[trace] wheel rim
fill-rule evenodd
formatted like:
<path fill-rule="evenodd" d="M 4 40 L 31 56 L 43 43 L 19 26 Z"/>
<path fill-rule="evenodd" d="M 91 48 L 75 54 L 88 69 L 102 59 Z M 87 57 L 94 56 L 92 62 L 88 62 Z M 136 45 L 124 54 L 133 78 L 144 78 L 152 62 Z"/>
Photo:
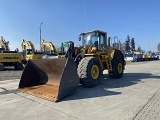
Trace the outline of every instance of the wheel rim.
<path fill-rule="evenodd" d="M 99 69 L 97 65 L 93 65 L 91 69 L 91 75 L 93 79 L 97 79 L 99 75 Z"/>
<path fill-rule="evenodd" d="M 118 65 L 118 72 L 121 73 L 122 73 L 123 69 L 122 64 L 120 62 Z"/>

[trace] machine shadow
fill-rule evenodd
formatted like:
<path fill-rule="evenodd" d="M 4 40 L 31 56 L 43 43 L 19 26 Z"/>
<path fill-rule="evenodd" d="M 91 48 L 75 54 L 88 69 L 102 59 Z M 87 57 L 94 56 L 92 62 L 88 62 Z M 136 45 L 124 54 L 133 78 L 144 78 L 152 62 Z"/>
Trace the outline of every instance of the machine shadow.
<path fill-rule="evenodd" d="M 73 93 L 72 94 L 65 97 L 65 99 L 64 97 L 62 101 L 67 101 L 74 100 L 85 99 L 99 97 L 114 95 L 122 94 L 120 93 L 122 92 L 118 92 L 107 90 L 107 85 L 99 85 L 95 87 L 91 88 L 86 88 L 81 85 L 80 85 L 78 89 Z"/>
<path fill-rule="evenodd" d="M 109 89 L 110 88 L 113 88 L 126 87 L 136 84 L 140 82 L 145 82 L 141 80 L 145 80 L 154 79 L 160 80 L 160 76 L 159 75 L 155 75 L 150 73 L 124 73 L 123 77 L 119 79 L 115 79 L 111 78 L 108 74 L 103 76 L 103 79 L 101 79 L 100 84 L 101 85 L 107 85 Z"/>
<path fill-rule="evenodd" d="M 96 87 L 90 88 L 86 88 L 81 85 L 79 87 L 77 91 L 76 91 L 72 94 L 64 98 L 63 99 L 62 101 L 74 100 L 85 99 L 99 97 L 115 95 L 118 95 L 122 93 L 123 92 L 118 92 L 109 90 L 109 89 L 114 88 L 128 87 L 139 83 L 140 82 L 146 82 L 141 80 L 143 79 L 143 80 L 147 79 L 147 80 L 155 78 L 155 79 L 160 80 L 160 76 L 159 75 L 155 75 L 148 73 L 124 73 L 123 77 L 119 79 L 115 79 L 111 78 L 108 74 L 103 75 L 102 79 L 100 81 L 99 85 Z"/>

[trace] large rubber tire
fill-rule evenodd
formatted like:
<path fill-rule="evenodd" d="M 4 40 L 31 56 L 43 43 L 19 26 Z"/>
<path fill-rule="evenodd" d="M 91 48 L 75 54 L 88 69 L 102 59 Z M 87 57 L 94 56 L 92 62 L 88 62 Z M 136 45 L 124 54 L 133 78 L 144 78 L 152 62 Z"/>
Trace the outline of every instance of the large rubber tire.
<path fill-rule="evenodd" d="M 94 87 L 98 85 L 102 75 L 102 69 L 99 59 L 94 57 L 86 57 L 84 58 L 79 62 L 77 70 L 78 75 L 80 79 L 80 83 L 84 86 L 87 87 Z"/>
<path fill-rule="evenodd" d="M 116 58 L 118 59 L 114 59 L 111 61 L 112 65 L 112 70 L 113 71 L 109 72 L 110 77 L 114 78 L 115 79 L 121 78 L 123 74 L 124 66 L 122 59 Z"/>
<path fill-rule="evenodd" d="M 23 64 L 21 63 L 16 63 L 15 67 L 14 65 L 15 69 L 16 70 L 22 70 L 23 68 Z"/>

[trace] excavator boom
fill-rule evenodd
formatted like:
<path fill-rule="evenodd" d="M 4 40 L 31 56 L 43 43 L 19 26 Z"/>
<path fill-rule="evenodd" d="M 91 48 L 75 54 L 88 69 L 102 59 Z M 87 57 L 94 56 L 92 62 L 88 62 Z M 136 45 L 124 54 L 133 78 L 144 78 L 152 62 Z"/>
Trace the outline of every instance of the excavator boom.
<path fill-rule="evenodd" d="M 32 42 L 30 41 L 24 40 L 23 38 L 22 42 L 21 46 L 22 44 L 22 50 L 28 49 L 27 48 L 27 46 L 29 50 L 30 49 L 34 52 L 35 52 L 35 48 Z"/>
<path fill-rule="evenodd" d="M 10 49 L 9 48 L 9 44 L 8 46 L 9 42 L 8 40 L 7 43 L 3 37 L 2 35 L 1 37 L 1 41 L 0 39 L 1 47 L 2 49 L 3 47 L 5 51 L 9 51 Z"/>
<path fill-rule="evenodd" d="M 46 52 L 46 47 L 47 45 L 50 49 L 50 54 L 57 53 L 56 49 L 53 43 L 48 41 L 45 41 L 43 38 L 42 41 L 42 52 Z"/>

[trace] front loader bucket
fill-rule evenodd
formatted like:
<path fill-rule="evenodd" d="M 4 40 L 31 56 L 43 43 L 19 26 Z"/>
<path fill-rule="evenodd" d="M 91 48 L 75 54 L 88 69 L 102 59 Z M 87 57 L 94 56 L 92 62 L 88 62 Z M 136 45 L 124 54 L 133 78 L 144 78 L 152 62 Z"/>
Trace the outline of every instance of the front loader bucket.
<path fill-rule="evenodd" d="M 22 74 L 19 85 L 19 90 L 26 93 L 39 97 L 52 101 L 57 101 L 73 92 L 78 88 L 79 84 L 79 78 L 77 74 L 77 68 L 76 64 L 72 58 L 67 58 L 69 59 L 63 58 L 59 58 L 61 59 L 56 58 L 58 59 L 47 59 L 33 60 L 29 60 Z"/>

